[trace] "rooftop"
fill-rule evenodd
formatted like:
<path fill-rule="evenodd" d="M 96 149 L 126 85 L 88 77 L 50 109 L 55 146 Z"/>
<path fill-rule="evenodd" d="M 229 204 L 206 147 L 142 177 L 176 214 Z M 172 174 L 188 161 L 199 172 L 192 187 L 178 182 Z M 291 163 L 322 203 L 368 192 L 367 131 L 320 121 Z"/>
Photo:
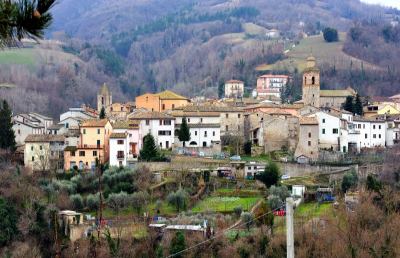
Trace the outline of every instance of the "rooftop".
<path fill-rule="evenodd" d="M 185 97 L 168 90 L 165 90 L 165 91 L 155 94 L 153 94 L 157 96 L 161 99 L 179 100 L 189 100 L 189 99 Z"/>
<path fill-rule="evenodd" d="M 128 118 L 132 120 L 153 119 L 175 119 L 175 118 L 165 113 L 153 111 L 141 110 L 136 110 L 127 116 L 129 117 Z"/>
<path fill-rule="evenodd" d="M 81 127 L 103 127 L 109 122 L 108 119 L 89 119 L 91 120 L 86 120 L 82 122 Z"/>
<path fill-rule="evenodd" d="M 118 121 L 114 123 L 113 126 L 114 129 L 137 129 L 139 125 L 136 123 L 131 122 L 133 121 Z"/>
<path fill-rule="evenodd" d="M 28 135 L 25 140 L 26 144 L 28 142 L 63 142 L 65 141 L 65 137 L 62 135 L 55 135 L 43 134 L 39 134 L 37 135 Z"/>
<path fill-rule="evenodd" d="M 243 81 L 237 80 L 230 80 L 226 81 L 226 83 L 245 83 Z"/>
<path fill-rule="evenodd" d="M 104 83 L 101 88 L 99 92 L 100 95 L 109 95 L 110 93 L 108 88 L 106 84 L 107 83 Z"/>
<path fill-rule="evenodd" d="M 121 139 L 126 138 L 127 134 L 123 133 L 112 133 L 110 136 L 110 138 L 117 139 Z"/>
<path fill-rule="evenodd" d="M 318 125 L 318 120 L 314 117 L 304 117 L 300 118 L 300 125 Z"/>

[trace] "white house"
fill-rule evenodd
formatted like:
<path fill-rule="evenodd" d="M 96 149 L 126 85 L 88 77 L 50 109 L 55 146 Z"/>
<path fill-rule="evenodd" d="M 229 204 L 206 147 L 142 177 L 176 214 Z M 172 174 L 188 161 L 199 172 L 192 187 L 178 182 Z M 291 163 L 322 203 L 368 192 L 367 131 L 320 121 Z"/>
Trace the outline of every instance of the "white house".
<path fill-rule="evenodd" d="M 17 144 L 24 144 L 25 139 L 28 135 L 35 134 L 46 134 L 47 128 L 53 124 L 53 120 L 50 118 L 34 113 L 30 113 L 28 114 L 20 114 L 13 117 L 13 129 L 15 133 L 16 139 Z"/>
<path fill-rule="evenodd" d="M 183 146 L 183 142 L 179 142 L 178 136 L 178 132 L 182 123 L 184 117 L 186 119 L 189 129 L 190 135 L 190 139 L 185 145 L 186 147 L 197 148 L 212 148 L 216 150 L 216 151 L 220 151 L 221 138 L 220 129 L 220 122 L 221 120 L 219 112 L 188 112 L 176 111 L 171 114 L 176 118 L 175 132 L 175 139 L 176 145 Z"/>
<path fill-rule="evenodd" d="M 323 111 L 319 111 L 309 116 L 314 117 L 318 120 L 319 128 L 319 149 L 327 149 L 336 151 L 340 150 L 340 141 L 341 121 L 341 117 Z"/>
<path fill-rule="evenodd" d="M 226 82 L 225 83 L 225 98 L 242 98 L 244 93 L 244 82 L 239 80 L 230 80 Z"/>
<path fill-rule="evenodd" d="M 110 166 L 118 166 L 120 167 L 127 166 L 127 157 L 129 153 L 129 144 L 128 133 L 117 133 L 113 132 L 110 136 L 110 142 L 109 146 L 110 150 L 109 151 L 110 155 L 109 162 Z"/>
<path fill-rule="evenodd" d="M 386 125 L 387 127 L 386 121 L 382 120 L 371 119 L 359 117 L 353 117 L 353 123 L 349 135 L 349 144 L 357 147 L 357 152 L 364 148 L 386 147 Z"/>
<path fill-rule="evenodd" d="M 261 173 L 265 170 L 266 164 L 262 163 L 252 162 L 250 162 L 245 164 L 245 174 L 246 178 L 254 178 L 255 175 Z"/>
<path fill-rule="evenodd" d="M 73 128 L 77 128 L 79 127 L 79 123 L 85 120 L 87 120 L 97 118 L 97 115 L 95 111 L 87 107 L 83 106 L 80 108 L 71 108 L 66 112 L 61 114 L 60 117 L 60 122 L 57 124 L 63 125 L 65 129 Z"/>
<path fill-rule="evenodd" d="M 137 122 L 123 121 L 119 121 L 113 124 L 113 133 L 110 138 L 110 165 L 115 166 L 129 166 L 138 161 L 139 152 L 142 147 L 142 142 L 139 136 L 139 125 Z M 123 146 L 121 140 L 125 141 L 124 142 Z M 123 155 L 121 154 L 123 150 Z"/>
<path fill-rule="evenodd" d="M 152 111 L 144 110 L 140 109 L 135 111 L 128 116 L 129 121 L 139 124 L 139 142 L 143 144 L 143 139 L 146 135 L 150 133 L 155 139 L 156 144 L 158 145 L 160 149 L 170 149 L 174 147 L 174 142 L 175 118 L 170 115 L 164 113 Z"/>

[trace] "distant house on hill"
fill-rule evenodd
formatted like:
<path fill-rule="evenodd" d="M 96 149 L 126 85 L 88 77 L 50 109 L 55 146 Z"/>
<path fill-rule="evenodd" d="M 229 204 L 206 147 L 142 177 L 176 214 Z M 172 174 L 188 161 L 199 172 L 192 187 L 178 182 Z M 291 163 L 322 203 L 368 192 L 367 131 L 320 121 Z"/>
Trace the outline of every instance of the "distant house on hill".
<path fill-rule="evenodd" d="M 244 82 L 239 80 L 230 80 L 225 83 L 225 98 L 243 98 L 244 90 Z"/>
<path fill-rule="evenodd" d="M 263 75 L 257 78 L 257 86 L 255 90 L 256 92 L 256 96 L 259 98 L 266 98 L 272 96 L 279 98 L 281 97 L 281 93 L 284 88 L 287 84 L 289 80 L 289 76 L 285 75 Z"/>

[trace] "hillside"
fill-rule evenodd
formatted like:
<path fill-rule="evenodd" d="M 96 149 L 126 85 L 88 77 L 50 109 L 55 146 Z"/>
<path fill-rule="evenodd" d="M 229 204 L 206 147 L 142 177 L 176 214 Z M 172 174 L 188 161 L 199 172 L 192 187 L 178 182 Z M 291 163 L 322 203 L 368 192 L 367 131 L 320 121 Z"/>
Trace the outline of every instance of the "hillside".
<path fill-rule="evenodd" d="M 306 58 L 312 54 L 317 59 L 319 64 L 328 64 L 336 66 L 337 69 L 348 69 L 351 63 L 355 67 L 360 67 L 363 65 L 366 70 L 380 70 L 381 67 L 355 57 L 351 56 L 343 51 L 344 44 L 347 36 L 346 33 L 340 33 L 338 42 L 326 43 L 322 35 L 311 36 L 301 40 L 298 45 L 289 45 L 285 52 L 285 59 L 272 64 L 263 64 L 256 67 L 256 71 L 288 70 L 292 72 L 296 69 L 300 71 L 304 70 L 306 63 Z"/>

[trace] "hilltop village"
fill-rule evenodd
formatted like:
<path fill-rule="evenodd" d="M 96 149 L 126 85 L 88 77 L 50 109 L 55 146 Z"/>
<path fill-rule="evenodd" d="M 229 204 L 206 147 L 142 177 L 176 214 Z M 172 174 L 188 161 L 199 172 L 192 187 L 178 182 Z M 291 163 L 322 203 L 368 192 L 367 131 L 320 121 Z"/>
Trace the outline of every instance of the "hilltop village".
<path fill-rule="evenodd" d="M 19 153 L 24 156 L 24 165 L 35 171 L 55 169 L 60 171 L 79 170 L 90 170 L 95 167 L 96 159 L 111 166 L 134 166 L 140 159 L 140 153 L 143 148 L 145 136 L 151 135 L 158 150 L 183 154 L 187 152 L 194 156 L 205 157 L 229 157 L 234 155 L 249 154 L 258 155 L 282 151 L 286 153 L 285 160 L 301 163 L 314 163 L 322 161 L 340 162 L 346 153 L 358 153 L 374 149 L 381 149 L 393 146 L 400 138 L 398 110 L 400 99 L 395 96 L 385 101 L 376 102 L 364 108 L 363 116 L 357 115 L 343 109 L 348 98 L 356 99 L 357 93 L 351 88 L 339 90 L 320 90 L 320 74 L 315 58 L 309 57 L 303 75 L 302 100 L 289 104 L 280 102 L 280 95 L 290 78 L 283 75 L 268 75 L 260 76 L 251 98 L 244 98 L 244 83 L 237 80 L 227 81 L 225 85 L 225 98 L 217 100 L 209 100 L 201 98 L 190 99 L 167 90 L 156 94 L 149 93 L 136 97 L 135 102 L 115 103 L 107 86 L 103 85 L 98 93 L 96 109 L 83 105 L 71 108 L 60 116 L 59 122 L 38 113 L 18 114 L 13 117 L 15 135 L 19 148 Z M 179 133 L 183 126 L 189 132 L 184 142 Z"/>

